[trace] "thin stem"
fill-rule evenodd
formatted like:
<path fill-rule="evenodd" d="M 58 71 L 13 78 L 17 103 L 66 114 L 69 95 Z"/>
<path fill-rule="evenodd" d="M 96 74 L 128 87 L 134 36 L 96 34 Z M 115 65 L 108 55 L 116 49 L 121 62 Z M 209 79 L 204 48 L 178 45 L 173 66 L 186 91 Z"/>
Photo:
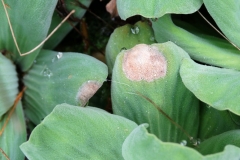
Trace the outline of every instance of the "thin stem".
<path fill-rule="evenodd" d="M 240 48 L 232 42 L 223 34 L 215 27 L 201 14 L 199 10 L 198 12 L 203 19 L 216 31 L 224 38 L 231 44 L 236 48 L 239 50 L 240 50 Z"/>
<path fill-rule="evenodd" d="M 169 119 L 172 124 L 173 124 L 178 128 L 191 140 L 193 139 L 192 135 L 191 137 L 190 134 L 186 131 L 177 123 L 168 115 L 159 107 L 149 98 L 145 96 L 138 92 L 136 92 L 136 93 L 148 101 L 152 104 L 153 104 L 154 107 L 168 119 Z"/>
<path fill-rule="evenodd" d="M 7 160 L 11 160 L 10 159 L 7 155 L 3 150 L 3 149 L 0 148 L 0 151 L 4 156 Z"/>

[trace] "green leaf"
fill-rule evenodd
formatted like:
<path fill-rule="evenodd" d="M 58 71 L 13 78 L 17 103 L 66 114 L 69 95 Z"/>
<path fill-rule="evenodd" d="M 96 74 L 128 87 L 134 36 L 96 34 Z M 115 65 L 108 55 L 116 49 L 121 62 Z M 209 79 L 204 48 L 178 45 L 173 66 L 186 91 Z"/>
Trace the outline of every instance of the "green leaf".
<path fill-rule="evenodd" d="M 240 47 L 240 34 L 239 36 L 240 28 L 239 16 L 240 12 L 239 9 L 240 1 L 232 0 L 225 1 L 213 0 L 203 0 L 206 7 L 208 11 L 218 26 L 221 30 L 230 40 L 231 41 L 239 47 Z"/>
<path fill-rule="evenodd" d="M 3 55 L 0 52 L 0 119 L 2 115 L 6 113 L 13 104 L 18 92 L 18 79 L 16 69 L 13 63 Z"/>
<path fill-rule="evenodd" d="M 156 21 L 152 23 L 154 32 L 157 42 L 162 43 L 162 42 L 171 41 L 185 50 L 190 56 L 193 59 L 203 63 L 221 67 L 240 70 L 240 52 L 230 44 L 226 41 L 222 40 L 222 39 L 207 35 L 194 33 L 194 34 L 173 24 L 170 15 L 165 16 L 160 18 Z"/>
<path fill-rule="evenodd" d="M 196 148 L 201 154 L 206 155 L 223 151 L 223 150 L 225 146 L 231 144 L 229 145 L 234 145 L 238 147 L 240 147 L 240 130 L 232 130 L 210 138 L 204 141 Z M 238 158 L 240 157 L 239 155 Z"/>
<path fill-rule="evenodd" d="M 34 2 L 27 0 L 23 0 L 19 1 L 15 0 L 5 0 L 5 5 L 7 9 L 13 30 L 21 52 L 23 53 L 31 50 L 37 46 L 41 42 L 44 40 L 48 32 L 49 27 L 51 23 L 51 18 L 57 2 L 57 0 L 43 0 Z M 8 22 L 2 4 L 0 4 L 1 25 L 0 32 L 0 50 L 6 50 L 8 54 L 9 54 L 16 64 L 20 66 L 23 71 L 25 71 L 29 69 L 40 50 L 40 48 L 29 55 L 22 57 L 20 57 L 14 42 L 10 31 Z"/>
<path fill-rule="evenodd" d="M 196 138 L 198 129 L 199 101 L 183 84 L 179 73 L 180 65 L 183 58 L 189 58 L 188 54 L 178 46 L 171 42 L 166 42 L 168 43 L 147 45 L 143 44 L 137 45 L 131 49 L 122 51 L 117 58 L 114 66 L 112 78 L 112 91 L 111 89 L 112 96 L 113 110 L 115 114 L 125 117 L 139 124 L 146 123 L 150 124 L 149 131 L 154 134 L 159 138 L 164 141 L 179 142 L 184 139 L 192 137 Z M 179 124 L 189 135 L 185 133 L 175 125 L 172 124 L 172 122 Z M 164 113 L 168 115 L 172 120 L 166 117 Z M 158 110 L 162 110 L 163 114 Z"/>
<path fill-rule="evenodd" d="M 240 148 L 230 145 L 226 146 L 224 151 L 220 153 L 206 156 L 202 156 L 201 154 L 196 151 L 192 149 L 178 144 L 172 143 L 166 143 L 159 140 L 155 135 L 151 134 L 148 133 L 146 129 L 147 125 L 143 124 L 133 130 L 123 143 L 122 149 L 122 153 L 125 160 L 145 160 L 147 159 L 156 160 L 162 159 L 173 160 L 224 160 L 229 159 L 234 160 L 238 160 L 240 156 Z M 212 145 L 215 145 L 216 140 L 212 141 Z"/>
<path fill-rule="evenodd" d="M 11 160 L 24 160 L 25 157 L 19 147 L 23 142 L 25 142 L 27 137 L 26 132 L 25 119 L 23 113 L 22 105 L 21 102 L 19 102 L 16 107 L 16 109 L 13 113 L 3 133 L 0 137 L 0 147 L 6 154 Z M 0 129 L 1 129 L 8 116 L 8 112 L 6 113 L 0 121 Z M 6 159 L 2 154 L 0 151 L 0 159 L 2 160 L 6 160 Z"/>
<path fill-rule="evenodd" d="M 154 36 L 152 28 L 151 28 L 147 22 L 144 22 L 140 21 L 132 25 L 128 24 L 126 25 L 115 29 L 113 33 L 111 34 L 110 38 L 106 47 L 106 54 L 105 52 L 107 64 L 109 68 L 109 72 L 112 73 L 113 65 L 114 67 L 115 60 L 117 56 L 120 52 L 122 50 L 130 49 L 131 48 L 138 44 L 144 43 L 145 44 L 151 44 L 156 42 Z"/>
<path fill-rule="evenodd" d="M 26 115 L 30 118 L 30 120 L 37 124 L 48 114 L 49 114 L 56 105 L 62 103 L 66 103 L 74 105 L 79 105 L 84 106 L 96 91 L 100 88 L 102 84 L 105 80 L 107 76 L 107 66 L 101 62 L 90 56 L 78 53 L 66 53 L 50 51 L 46 50 L 42 50 L 37 58 L 35 63 L 32 68 L 24 78 L 24 83 L 27 88 L 25 92 L 24 101 L 25 111 Z"/>
<path fill-rule="evenodd" d="M 72 29 L 77 23 L 84 15 L 86 11 L 85 9 L 80 6 L 79 2 L 84 5 L 84 6 L 89 7 L 92 1 L 93 0 L 64 0 L 63 4 L 60 3 L 59 7 L 60 5 L 61 7 L 57 9 L 63 9 L 61 10 L 63 15 L 67 14 L 69 14 L 65 12 L 68 11 L 75 10 L 75 13 L 73 14 L 74 18 L 74 20 L 69 19 L 70 22 L 65 22 L 53 35 L 44 45 L 44 48 L 47 49 L 52 49 L 56 47 L 62 40 Z M 55 11 L 52 18 L 52 22 L 49 30 L 49 34 L 58 24 L 60 24 L 62 20 L 65 17 L 61 17 L 59 14 L 59 10 L 57 11 Z"/>
<path fill-rule="evenodd" d="M 29 159 L 77 159 L 95 159 L 99 160 L 114 159 L 123 159 L 121 152 L 122 144 L 125 139 L 130 133 L 133 129 L 137 127 L 135 123 L 129 120 L 122 117 L 110 114 L 104 111 L 97 108 L 91 107 L 86 107 L 86 108 L 68 105 L 69 104 L 62 104 L 57 106 L 56 106 L 52 113 L 43 120 L 42 123 L 37 126 L 32 133 L 28 141 L 22 144 L 20 148 Z"/>
<path fill-rule="evenodd" d="M 229 110 L 235 114 L 240 115 L 240 102 L 239 104 L 240 94 L 239 95 L 240 86 L 239 82 L 240 76 L 240 72 L 234 70 L 214 67 L 201 65 L 196 63 L 190 59 L 183 59 L 181 67 L 180 72 L 183 82 L 188 89 L 198 98 L 202 101 L 215 108 L 219 110 Z"/>
<path fill-rule="evenodd" d="M 234 114 L 229 111 L 220 111 L 210 106 L 203 103 L 202 104 L 200 107 L 200 112 L 199 129 L 198 138 L 202 141 L 216 135 L 223 133 L 227 131 L 236 129 L 240 129 L 239 120 L 239 116 L 234 115 Z M 236 120 L 234 119 L 233 118 L 233 117 L 237 119 Z"/>
<path fill-rule="evenodd" d="M 202 4 L 202 0 L 170 0 L 172 1 L 166 0 L 160 0 L 162 1 L 156 0 L 117 0 L 117 6 L 118 12 L 120 16 L 123 20 L 125 20 L 130 17 L 136 15 L 140 15 L 147 18 L 158 18 L 164 15 L 165 14 L 171 13 L 182 14 L 187 14 L 192 13 L 196 11 L 200 8 Z"/>

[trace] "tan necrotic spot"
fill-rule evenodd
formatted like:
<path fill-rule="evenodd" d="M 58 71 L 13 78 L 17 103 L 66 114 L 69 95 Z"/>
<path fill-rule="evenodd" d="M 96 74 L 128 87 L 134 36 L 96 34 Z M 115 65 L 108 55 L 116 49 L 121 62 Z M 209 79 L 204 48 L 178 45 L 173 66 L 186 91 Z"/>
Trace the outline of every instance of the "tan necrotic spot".
<path fill-rule="evenodd" d="M 97 91 L 102 85 L 103 84 L 97 81 L 89 80 L 91 81 L 88 81 L 82 84 L 82 85 L 79 89 L 77 94 L 76 99 L 81 106 L 85 106 L 86 104 L 89 100 Z"/>
<path fill-rule="evenodd" d="M 133 81 L 139 81 L 143 80 L 149 82 L 153 81 L 160 78 L 165 77 L 167 70 L 167 62 L 165 58 L 161 52 L 159 51 L 157 47 L 144 44 L 140 44 L 138 45 L 137 45 L 131 49 L 125 52 L 123 59 L 123 63 L 122 68 L 124 73 L 127 78 Z"/>

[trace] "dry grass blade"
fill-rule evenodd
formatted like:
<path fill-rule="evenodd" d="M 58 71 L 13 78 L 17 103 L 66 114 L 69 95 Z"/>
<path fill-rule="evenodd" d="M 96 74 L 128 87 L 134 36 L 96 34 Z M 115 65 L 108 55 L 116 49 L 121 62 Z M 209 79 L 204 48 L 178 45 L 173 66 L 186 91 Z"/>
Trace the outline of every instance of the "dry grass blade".
<path fill-rule="evenodd" d="M 4 123 L 4 124 L 0 131 L 0 136 L 3 134 L 4 130 L 6 127 L 13 113 L 14 112 L 19 101 L 23 95 L 23 94 L 26 89 L 26 88 L 25 86 L 22 90 L 17 96 L 14 102 L 13 106 L 9 112 L 8 116 L 5 122 Z"/>
<path fill-rule="evenodd" d="M 0 148 L 0 151 L 4 156 L 7 160 L 11 160 L 10 159 L 4 151 Z"/>
<path fill-rule="evenodd" d="M 75 13 L 75 10 L 72 10 L 62 21 L 48 36 L 44 39 L 41 43 L 31 50 L 25 53 L 21 53 L 21 52 L 18 45 L 14 32 L 12 26 L 7 10 L 4 0 L 1 0 L 2 2 L 3 7 L 5 11 L 8 22 L 12 36 L 16 47 L 18 51 L 20 56 L 24 56 L 30 54 L 36 50 L 40 47 L 54 34 L 67 19 L 74 13 Z"/>

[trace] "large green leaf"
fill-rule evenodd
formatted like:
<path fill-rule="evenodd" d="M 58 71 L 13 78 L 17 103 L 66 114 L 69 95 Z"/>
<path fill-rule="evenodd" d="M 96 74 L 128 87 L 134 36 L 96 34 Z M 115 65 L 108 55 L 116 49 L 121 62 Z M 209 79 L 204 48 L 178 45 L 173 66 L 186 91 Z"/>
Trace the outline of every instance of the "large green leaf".
<path fill-rule="evenodd" d="M 18 103 L 15 110 L 12 115 L 3 133 L 0 137 L 0 147 L 6 154 L 11 160 L 24 160 L 25 157 L 19 147 L 23 142 L 25 142 L 27 137 L 26 132 L 25 119 L 23 113 L 22 105 L 21 102 L 18 102 Z M 9 114 L 8 112 L 6 113 L 0 121 L 0 128 L 1 130 L 3 126 L 6 121 Z M 2 154 L 0 151 L 0 160 L 6 160 L 6 159 Z"/>
<path fill-rule="evenodd" d="M 106 54 L 105 52 L 107 64 L 109 68 L 109 72 L 112 73 L 113 65 L 114 67 L 115 60 L 120 51 L 126 49 L 124 50 L 129 49 L 133 47 L 137 44 L 143 43 L 146 44 L 151 44 L 156 42 L 154 36 L 153 31 L 149 24 L 146 22 L 144 22 L 140 21 L 133 25 L 133 26 L 128 24 L 124 26 L 118 28 L 114 30 L 114 31 L 111 35 L 107 45 L 106 48 Z"/>
<path fill-rule="evenodd" d="M 29 51 L 38 45 L 42 41 L 44 40 L 48 32 L 49 27 L 51 23 L 51 18 L 57 2 L 57 0 L 42 0 L 38 1 L 24 0 L 18 1 L 20 0 L 5 0 L 5 5 L 7 9 L 12 26 L 17 41 L 20 49 L 22 53 Z M 12 35 L 10 31 L 8 22 L 3 7 L 2 2 L 0 5 L 1 24 L 0 31 L 0 50 L 6 50 L 13 60 L 20 66 L 23 71 L 29 69 L 40 50 L 39 49 L 29 55 L 24 57 L 20 57 L 16 47 L 13 40 Z"/>
<path fill-rule="evenodd" d="M 198 129 L 199 101 L 184 85 L 182 82 L 179 72 L 180 65 L 183 58 L 189 58 L 188 54 L 178 46 L 171 42 L 160 44 L 154 44 L 150 45 L 142 44 L 137 45 L 131 49 L 122 51 L 117 58 L 114 66 L 112 78 L 112 100 L 114 113 L 134 121 L 139 124 L 146 123 L 150 123 L 149 131 L 154 134 L 159 138 L 164 141 L 179 142 L 192 136 L 196 138 Z M 171 123 L 175 122 L 181 126 L 189 134 L 189 136 L 176 126 Z M 166 117 L 165 112 L 172 120 Z M 165 113 L 162 113 L 158 110 L 161 110 Z"/>
<path fill-rule="evenodd" d="M 37 58 L 35 63 L 32 68 L 24 78 L 24 83 L 27 87 L 24 98 L 25 113 L 30 119 L 32 121 L 37 124 L 48 114 L 49 114 L 56 105 L 62 103 L 66 103 L 74 105 L 79 105 L 84 106 L 96 91 L 99 89 L 106 78 L 108 73 L 107 70 L 107 66 L 101 62 L 90 56 L 78 53 L 66 53 L 50 51 L 46 50 L 42 50 Z"/>
<path fill-rule="evenodd" d="M 201 153 L 205 155 L 206 155 L 223 151 L 223 150 L 225 146 L 230 144 L 233 145 L 240 147 L 240 130 L 232 130 L 234 131 L 229 131 L 216 136 L 210 138 L 202 142 L 196 149 Z M 240 157 L 239 155 L 238 158 Z"/>
<path fill-rule="evenodd" d="M 199 132 L 197 137 L 202 141 L 216 135 L 223 133 L 227 131 L 236 129 L 240 129 L 240 124 L 239 117 L 238 117 L 229 111 L 220 111 L 204 103 L 203 102 L 200 106 L 200 109 Z M 239 118 L 235 120 L 234 117 Z"/>
<path fill-rule="evenodd" d="M 208 64 L 222 67 L 240 70 L 240 52 L 230 44 L 226 41 L 212 36 L 201 34 L 191 33 L 181 28 L 176 26 L 172 21 L 170 15 L 166 15 L 166 16 L 159 18 L 157 21 L 153 22 L 153 28 L 156 39 L 159 43 L 165 42 L 170 40 L 185 50 L 189 54 L 192 59 Z"/>
<path fill-rule="evenodd" d="M 200 8 L 202 4 L 202 0 L 117 0 L 117 6 L 120 17 L 124 20 L 125 20 L 130 17 L 136 15 L 142 15 L 143 17 L 150 18 L 158 18 L 164 15 L 165 14 L 171 13 L 182 14 L 187 14 L 192 13 L 196 11 Z"/>
<path fill-rule="evenodd" d="M 230 145 L 226 146 L 223 152 L 206 156 L 203 156 L 196 151 L 190 148 L 183 146 L 179 144 L 169 143 L 165 143 L 161 141 L 154 135 L 147 132 L 146 127 L 149 125 L 143 124 L 133 130 L 124 142 L 122 148 L 123 156 L 125 160 L 158 160 L 160 159 L 169 160 L 221 160 L 231 159 L 232 160 L 238 160 L 240 156 L 240 148 Z M 212 145 L 216 145 L 216 138 L 215 141 L 212 141 Z"/>
<path fill-rule="evenodd" d="M 180 72 L 183 82 L 188 89 L 195 94 L 197 98 L 211 106 L 219 110 L 229 110 L 235 114 L 240 115 L 240 104 L 239 102 L 240 96 L 239 92 L 240 88 L 240 81 L 239 83 L 240 76 L 240 72 L 235 70 L 220 68 L 209 66 L 201 65 L 196 63 L 190 59 L 184 59 L 181 66 Z"/>
<path fill-rule="evenodd" d="M 13 63 L 3 55 L 0 52 L 0 119 L 2 115 L 6 113 L 13 104 L 15 99 L 18 92 L 18 79 L 16 69 Z"/>
<path fill-rule="evenodd" d="M 203 0 L 206 7 L 208 11 L 212 17 L 215 21 L 218 26 L 225 35 L 235 44 L 239 47 L 240 47 L 240 34 L 239 36 L 240 28 L 240 18 L 239 16 L 240 12 L 239 8 L 240 4 L 240 1 L 236 0 L 221 1 L 217 0 Z"/>
<path fill-rule="evenodd" d="M 118 160 L 123 159 L 122 154 L 122 145 L 125 139 L 137 125 L 133 122 L 120 116 L 113 115 L 94 107 L 86 107 L 86 108 L 68 105 L 69 104 L 63 104 L 56 106 L 52 113 L 48 116 L 35 128 L 27 142 L 22 144 L 20 148 L 29 159 L 41 160 L 44 159 L 89 159 L 104 160 L 108 159 L 111 160 L 116 159 Z"/>
<path fill-rule="evenodd" d="M 60 17 L 67 14 L 69 14 L 65 12 L 70 12 L 71 10 L 75 10 L 75 12 L 73 15 L 75 19 L 75 21 L 71 21 L 71 19 L 64 23 L 45 44 L 44 47 L 46 49 L 52 49 L 58 45 L 61 41 L 71 30 L 83 16 L 85 14 L 86 10 L 80 6 L 79 2 L 84 5 L 84 6 L 89 7 L 92 1 L 93 0 L 64 0 L 64 2 L 59 2 L 60 4 L 59 3 L 58 10 L 60 11 L 55 11 L 53 15 L 52 22 L 49 31 L 49 33 L 62 21 L 63 17 Z M 61 12 L 61 14 L 58 13 Z"/>

